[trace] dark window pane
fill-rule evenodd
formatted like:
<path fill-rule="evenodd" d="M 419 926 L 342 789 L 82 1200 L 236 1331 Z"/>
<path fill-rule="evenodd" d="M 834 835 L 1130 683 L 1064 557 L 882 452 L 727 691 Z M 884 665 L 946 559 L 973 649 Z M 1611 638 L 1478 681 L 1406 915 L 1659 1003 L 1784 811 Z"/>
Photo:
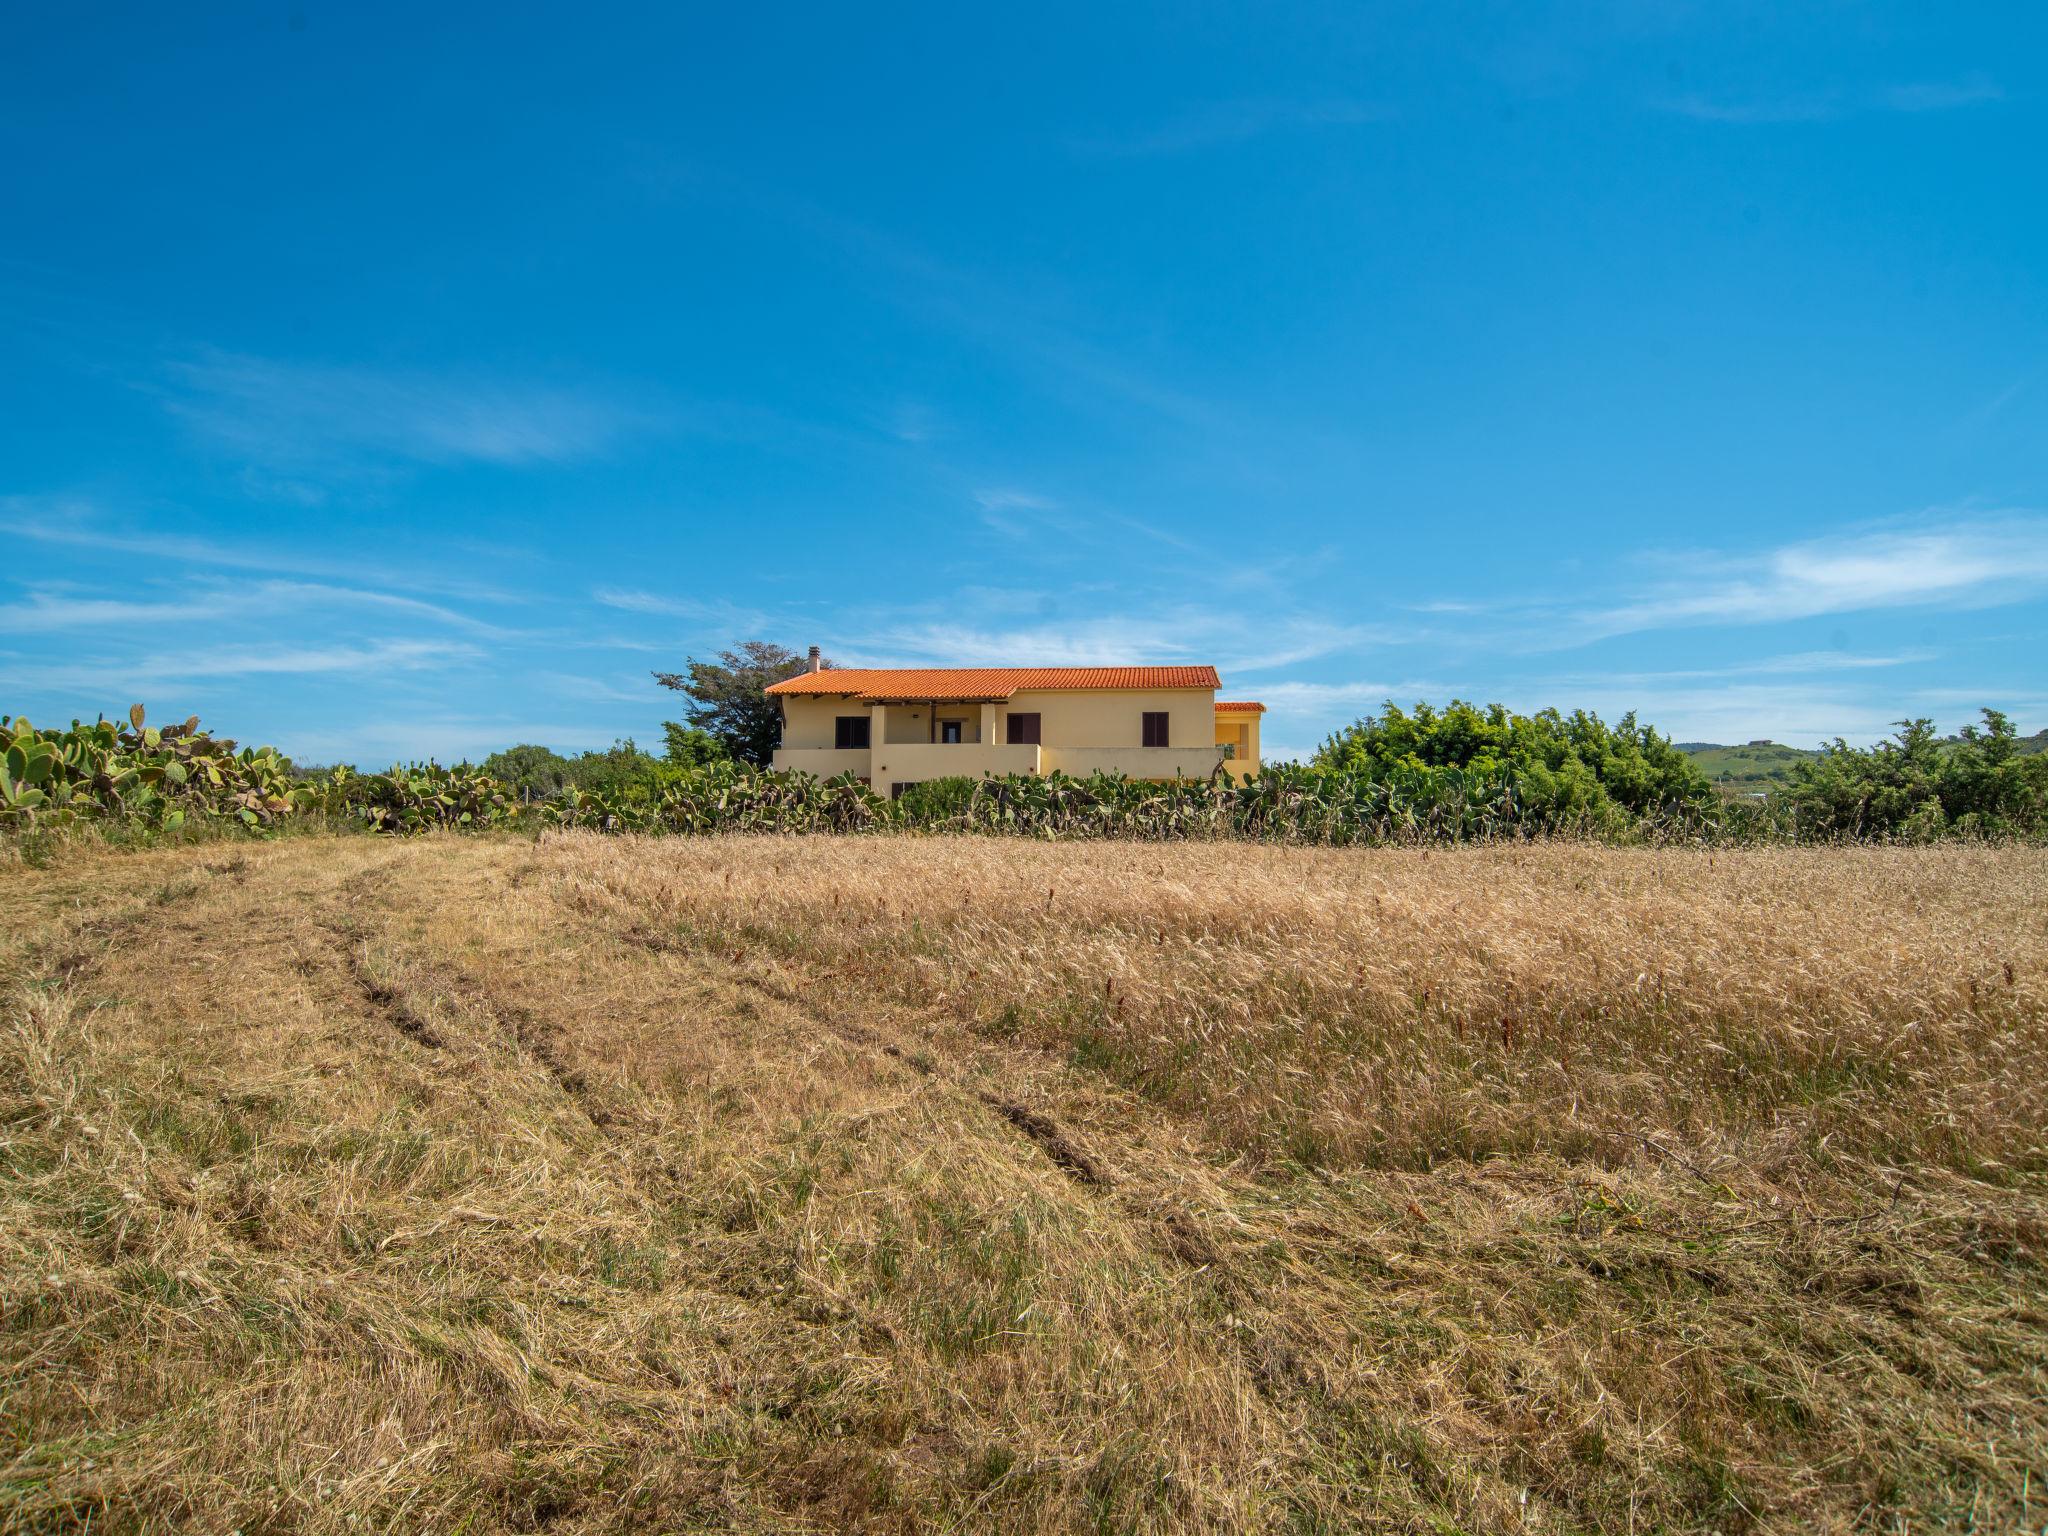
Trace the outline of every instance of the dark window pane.
<path fill-rule="evenodd" d="M 856 750 L 867 749 L 870 745 L 870 716 L 836 716 L 835 725 L 835 747 L 840 750 Z"/>
<path fill-rule="evenodd" d="M 1144 746 L 1163 748 L 1169 746 L 1168 725 L 1168 712 L 1142 712 L 1142 741 Z"/>
<path fill-rule="evenodd" d="M 1007 715 L 1007 740 L 1009 744 L 1040 744 L 1040 714 L 1036 712 L 1012 712 Z"/>

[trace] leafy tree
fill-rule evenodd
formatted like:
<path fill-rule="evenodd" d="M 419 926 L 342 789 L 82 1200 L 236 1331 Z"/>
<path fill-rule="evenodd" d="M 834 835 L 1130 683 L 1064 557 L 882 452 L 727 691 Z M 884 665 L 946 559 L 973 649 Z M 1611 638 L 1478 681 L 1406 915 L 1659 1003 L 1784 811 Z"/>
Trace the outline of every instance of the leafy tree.
<path fill-rule="evenodd" d="M 660 785 L 662 770 L 659 760 L 638 748 L 630 737 L 617 741 L 608 749 L 585 752 L 569 764 L 568 783 L 582 792 L 617 801 L 645 801 L 654 799 Z"/>
<path fill-rule="evenodd" d="M 688 723 L 707 732 L 736 760 L 757 766 L 768 766 L 780 739 L 781 715 L 778 703 L 765 694 L 766 687 L 804 671 L 805 658 L 770 642 L 750 641 L 733 650 L 721 652 L 715 663 L 688 659 L 684 673 L 653 673 L 660 685 L 681 692 L 694 702 L 686 711 Z"/>
<path fill-rule="evenodd" d="M 565 757 L 543 746 L 523 744 L 492 754 L 482 765 L 484 772 L 507 783 L 524 800 L 556 799 L 568 788 L 612 798 L 651 799 L 659 787 L 662 764 L 658 759 L 640 750 L 630 738 L 615 742 L 611 748 Z"/>
<path fill-rule="evenodd" d="M 673 767 L 692 767 L 730 760 L 730 754 L 722 742 L 707 731 L 694 726 L 686 726 L 676 722 L 663 722 L 666 762 Z"/>
<path fill-rule="evenodd" d="M 569 781 L 571 762 L 550 749 L 539 745 L 521 744 L 490 754 L 481 766 L 483 772 L 503 782 L 525 799 L 550 798 L 559 794 Z"/>

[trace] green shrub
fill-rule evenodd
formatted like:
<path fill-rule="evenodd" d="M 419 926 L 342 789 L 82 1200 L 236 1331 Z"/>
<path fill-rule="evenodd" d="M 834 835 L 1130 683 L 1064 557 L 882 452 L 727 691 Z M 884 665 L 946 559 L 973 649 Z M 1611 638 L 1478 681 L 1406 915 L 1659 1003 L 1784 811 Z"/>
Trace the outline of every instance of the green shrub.
<path fill-rule="evenodd" d="M 1389 785 L 1403 802 L 1420 805 L 1447 804 L 1462 797 L 1483 818 L 1503 820 L 1517 830 L 1621 830 L 1645 818 L 1658 822 L 1693 822 L 1708 816 L 1716 799 L 1707 777 L 1666 739 L 1628 714 L 1611 728 L 1591 713 L 1548 710 L 1524 717 L 1495 704 L 1483 709 L 1455 700 L 1442 712 L 1420 703 L 1410 715 L 1393 704 L 1332 736 L 1316 754 L 1314 766 Z"/>

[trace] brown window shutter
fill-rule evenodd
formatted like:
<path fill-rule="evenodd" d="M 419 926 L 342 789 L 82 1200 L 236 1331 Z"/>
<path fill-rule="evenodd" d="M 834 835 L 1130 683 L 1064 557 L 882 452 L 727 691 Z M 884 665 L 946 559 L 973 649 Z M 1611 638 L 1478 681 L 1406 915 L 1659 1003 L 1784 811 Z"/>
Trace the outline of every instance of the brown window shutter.
<path fill-rule="evenodd" d="M 1007 716 L 1007 744 L 1040 744 L 1040 714 L 1036 712 L 1011 712 Z"/>
<path fill-rule="evenodd" d="M 1142 744 L 1148 748 L 1163 748 L 1169 746 L 1168 712 L 1142 711 Z"/>

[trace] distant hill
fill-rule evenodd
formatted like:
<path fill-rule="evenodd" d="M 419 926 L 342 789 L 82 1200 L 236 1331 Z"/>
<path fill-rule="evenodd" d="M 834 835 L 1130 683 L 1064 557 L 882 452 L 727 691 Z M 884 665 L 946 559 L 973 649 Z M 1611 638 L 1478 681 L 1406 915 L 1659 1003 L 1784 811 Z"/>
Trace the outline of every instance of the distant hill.
<path fill-rule="evenodd" d="M 1691 758 L 1724 794 L 1764 793 L 1790 782 L 1792 763 L 1819 756 L 1818 751 L 1787 746 L 1773 742 L 1735 746 L 1702 742 L 1673 743 L 1679 751 Z M 2024 755 L 2048 751 L 2048 728 L 2017 740 L 2017 750 Z"/>
<path fill-rule="evenodd" d="M 1678 750 L 1690 757 L 1722 793 L 1735 794 L 1767 792 L 1790 782 L 1792 763 L 1817 756 L 1817 752 L 1772 743 L 1734 746 L 1699 742 L 1675 744 Z"/>

